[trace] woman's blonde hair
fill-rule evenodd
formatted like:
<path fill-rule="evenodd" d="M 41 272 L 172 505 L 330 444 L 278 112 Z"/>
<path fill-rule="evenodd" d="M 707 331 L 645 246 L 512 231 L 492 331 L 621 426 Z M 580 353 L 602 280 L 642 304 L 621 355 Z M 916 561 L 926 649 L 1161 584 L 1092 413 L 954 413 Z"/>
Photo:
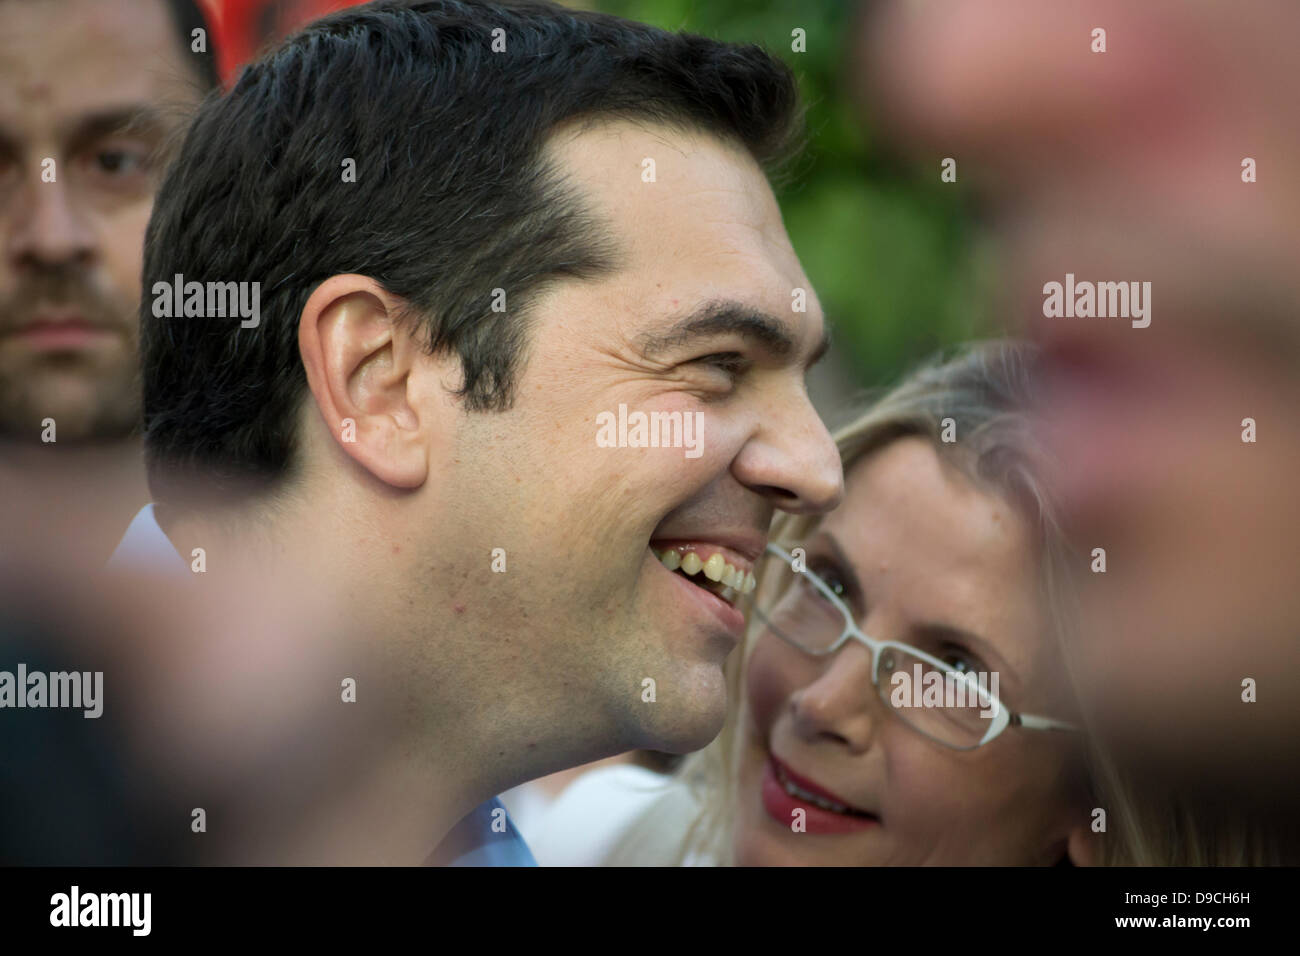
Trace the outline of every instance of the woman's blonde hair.
<path fill-rule="evenodd" d="M 894 441 L 909 436 L 923 437 L 976 483 L 989 488 L 1010 501 L 1034 530 L 1041 571 L 1037 585 L 1050 630 L 1067 665 L 1077 643 L 1075 594 L 1069 583 L 1070 567 L 1077 557 L 1058 524 L 1055 506 L 1044 484 L 1043 446 L 1036 438 L 1030 412 L 1035 407 L 1032 368 L 1035 351 L 1029 344 L 1000 340 L 968 344 L 948 359 L 938 358 L 912 372 L 835 435 L 846 476 L 857 463 Z M 1088 760 L 1093 798 L 1107 810 L 1112 829 L 1099 843 L 1099 861 L 1104 865 L 1188 865 L 1268 862 L 1267 844 L 1239 820 L 1197 812 L 1173 794 L 1132 787 L 1107 754 L 1089 740 Z M 675 776 L 693 792 L 699 810 L 682 837 L 676 863 L 690 859 L 724 865 L 732 863 L 732 809 L 736 805 L 735 766 L 744 661 L 759 629 L 751 624 L 746 646 L 727 662 L 728 711 L 723 730 L 709 746 L 685 759 Z M 771 539 L 790 548 L 803 542 L 819 522 L 821 516 L 782 515 L 772 524 Z M 667 823 L 661 814 L 635 825 L 607 861 L 612 864 L 632 863 L 633 845 L 645 845 L 647 827 L 663 828 Z M 750 601 L 764 599 L 760 566 L 760 586 Z"/>

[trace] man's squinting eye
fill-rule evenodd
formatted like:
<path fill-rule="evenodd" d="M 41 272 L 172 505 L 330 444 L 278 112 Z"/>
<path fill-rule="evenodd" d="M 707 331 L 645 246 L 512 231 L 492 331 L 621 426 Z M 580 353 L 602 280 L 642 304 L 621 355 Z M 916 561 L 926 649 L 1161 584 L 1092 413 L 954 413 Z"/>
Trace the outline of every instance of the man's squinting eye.
<path fill-rule="evenodd" d="M 749 369 L 751 362 L 739 353 L 730 352 L 712 354 L 693 360 L 691 364 L 701 364 L 716 368 L 733 378 L 738 377 Z"/>

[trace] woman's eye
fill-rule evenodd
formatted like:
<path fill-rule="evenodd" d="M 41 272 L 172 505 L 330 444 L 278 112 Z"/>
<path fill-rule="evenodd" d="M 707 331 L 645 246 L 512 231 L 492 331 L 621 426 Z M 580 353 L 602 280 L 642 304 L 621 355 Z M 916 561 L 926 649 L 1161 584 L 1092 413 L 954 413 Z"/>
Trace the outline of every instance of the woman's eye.
<path fill-rule="evenodd" d="M 954 672 L 961 673 L 977 673 L 981 671 L 982 666 L 978 658 L 971 654 L 958 649 L 953 649 L 938 655 L 940 659 L 949 664 Z"/>
<path fill-rule="evenodd" d="M 818 576 L 837 597 L 844 599 L 848 597 L 849 590 L 838 570 L 832 566 L 821 565 L 823 566 L 810 566 L 810 570 Z"/>

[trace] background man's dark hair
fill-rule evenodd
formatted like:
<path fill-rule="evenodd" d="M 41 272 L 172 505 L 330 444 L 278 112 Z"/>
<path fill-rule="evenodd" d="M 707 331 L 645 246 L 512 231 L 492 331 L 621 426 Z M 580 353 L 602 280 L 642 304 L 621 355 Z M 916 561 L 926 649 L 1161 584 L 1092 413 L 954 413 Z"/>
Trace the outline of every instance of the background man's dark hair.
<path fill-rule="evenodd" d="M 565 183 L 542 161 L 542 147 L 555 126 L 572 118 L 622 117 L 701 130 L 741 145 L 768 169 L 789 156 L 800 126 L 796 87 L 789 69 L 755 46 L 733 45 L 546 3 L 429 2 L 379 2 L 318 20 L 244 70 L 229 93 L 205 101 L 157 196 L 147 234 L 141 308 L 146 454 L 154 499 L 167 504 L 197 484 L 213 494 L 271 484 L 293 473 L 297 414 L 307 384 L 297 345 L 297 318 L 316 285 L 333 274 L 369 275 L 410 306 L 410 320 L 430 351 L 455 350 L 463 367 L 462 397 L 469 411 L 505 410 L 526 343 L 527 306 L 547 281 L 560 276 L 593 277 L 613 267 L 619 256 L 583 207 L 580 184 Z M 177 274 L 192 282 L 260 282 L 260 327 L 241 329 L 239 319 L 156 318 L 151 287 Z M 507 312 L 492 311 L 493 289 L 507 290 Z M 342 181 L 346 159 L 355 160 L 355 182 Z M 506 52 L 493 52 L 495 29 L 502 29 Z"/>

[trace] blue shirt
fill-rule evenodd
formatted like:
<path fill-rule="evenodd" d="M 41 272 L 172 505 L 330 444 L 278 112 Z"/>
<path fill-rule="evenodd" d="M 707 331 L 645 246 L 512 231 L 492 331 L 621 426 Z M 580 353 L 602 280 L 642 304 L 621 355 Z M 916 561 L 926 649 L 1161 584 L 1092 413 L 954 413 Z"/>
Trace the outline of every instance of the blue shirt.
<path fill-rule="evenodd" d="M 535 859 L 499 800 L 492 798 L 475 808 L 453 828 L 425 862 L 431 865 L 464 866 L 537 866 Z M 190 580 L 190 569 L 157 523 L 152 502 L 136 515 L 108 563 L 109 568 L 146 570 L 172 578 Z"/>
<path fill-rule="evenodd" d="M 536 866 L 536 861 L 499 799 L 492 798 L 474 809 L 453 828 L 425 863 L 429 865 L 464 866 Z"/>

